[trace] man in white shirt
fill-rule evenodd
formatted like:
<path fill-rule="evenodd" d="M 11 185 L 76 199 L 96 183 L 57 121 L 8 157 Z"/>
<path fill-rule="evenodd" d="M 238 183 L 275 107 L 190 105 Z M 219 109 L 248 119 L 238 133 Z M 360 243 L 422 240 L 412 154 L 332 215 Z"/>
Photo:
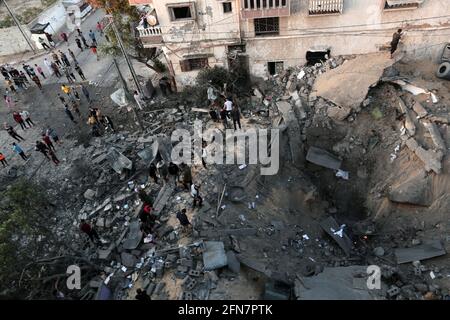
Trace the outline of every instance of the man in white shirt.
<path fill-rule="evenodd" d="M 225 107 L 226 113 L 228 118 L 231 119 L 231 112 L 233 109 L 233 101 L 232 103 L 231 98 L 227 98 L 224 104 L 224 109 Z"/>
<path fill-rule="evenodd" d="M 199 207 L 203 206 L 202 205 L 203 200 L 199 194 L 199 190 L 200 186 L 196 184 L 192 184 L 191 187 L 191 195 L 194 199 L 193 203 L 193 207 L 195 208 L 198 201 Z"/>

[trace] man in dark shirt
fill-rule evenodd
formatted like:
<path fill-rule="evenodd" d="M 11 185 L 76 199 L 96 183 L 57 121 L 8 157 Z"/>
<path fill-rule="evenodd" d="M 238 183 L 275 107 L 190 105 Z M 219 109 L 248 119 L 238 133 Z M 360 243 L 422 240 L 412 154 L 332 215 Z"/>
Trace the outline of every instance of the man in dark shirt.
<path fill-rule="evenodd" d="M 185 229 L 187 227 L 192 224 L 190 223 L 188 218 L 186 214 L 186 209 L 182 209 L 182 210 L 178 212 L 176 216 L 180 223 Z"/>
<path fill-rule="evenodd" d="M 91 241 L 95 243 L 94 238 L 98 241 L 97 242 L 100 240 L 99 236 L 95 229 L 88 223 L 83 219 L 82 218 L 80 225 L 80 230 L 88 235 Z"/>
<path fill-rule="evenodd" d="M 149 295 L 146 292 L 139 288 L 136 292 L 137 292 L 135 299 L 141 301 L 151 301 L 151 299 Z"/>
<path fill-rule="evenodd" d="M 401 38 L 402 34 L 402 29 L 398 29 L 396 33 L 393 34 L 393 37 L 391 43 L 391 60 L 393 57 L 393 55 L 397 48 Z"/>

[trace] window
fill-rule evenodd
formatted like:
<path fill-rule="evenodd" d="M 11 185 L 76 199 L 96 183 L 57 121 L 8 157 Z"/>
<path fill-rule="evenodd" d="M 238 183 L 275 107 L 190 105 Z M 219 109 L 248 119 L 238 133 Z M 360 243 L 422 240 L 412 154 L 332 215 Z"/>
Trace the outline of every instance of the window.
<path fill-rule="evenodd" d="M 281 62 L 268 62 L 268 66 L 269 74 L 272 75 L 278 74 L 282 72 L 283 70 L 284 64 L 281 60 Z"/>
<path fill-rule="evenodd" d="M 194 3 L 181 3 L 183 4 L 178 4 L 168 5 L 168 7 L 170 15 L 172 21 L 179 20 L 188 20 L 195 19 L 195 8 Z"/>
<path fill-rule="evenodd" d="M 209 58 L 206 57 L 202 58 L 197 58 L 182 60 L 180 62 L 181 71 L 183 72 L 187 72 L 192 70 L 196 70 L 203 69 L 207 67 L 208 67 L 208 59 Z"/>
<path fill-rule="evenodd" d="M 228 13 L 232 12 L 232 3 L 230 2 L 224 2 L 222 3 L 223 7 L 223 11 L 224 13 Z"/>
<path fill-rule="evenodd" d="M 255 33 L 256 36 L 261 35 L 278 35 L 279 33 L 279 17 L 275 17 L 271 18 L 260 18 L 254 19 L 254 23 Z"/>

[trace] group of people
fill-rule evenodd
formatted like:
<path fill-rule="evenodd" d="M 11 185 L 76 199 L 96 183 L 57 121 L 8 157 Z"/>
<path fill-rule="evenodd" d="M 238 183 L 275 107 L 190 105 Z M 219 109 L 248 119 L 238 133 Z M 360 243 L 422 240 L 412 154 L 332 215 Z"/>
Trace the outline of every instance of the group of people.
<path fill-rule="evenodd" d="M 237 126 L 241 130 L 241 122 L 240 124 L 241 114 L 239 108 L 236 104 L 233 103 L 233 98 L 227 97 L 222 107 L 220 108 L 218 107 L 217 98 L 213 100 L 213 101 L 210 105 L 209 113 L 213 121 L 217 122 L 222 121 L 225 130 L 229 127 L 228 121 L 232 121 L 233 123 L 234 130 L 237 130 Z"/>
<path fill-rule="evenodd" d="M 89 50 L 90 49 L 94 55 L 96 55 L 98 61 L 99 57 L 97 53 L 97 41 L 96 36 L 94 31 L 92 30 L 89 31 L 88 35 L 91 41 L 90 45 L 84 36 L 82 31 L 78 28 L 75 30 L 77 31 L 77 35 L 75 39 L 76 44 L 80 51 L 84 51 L 85 49 Z M 97 25 L 97 30 L 101 29 L 100 34 L 103 35 L 103 27 L 99 26 L 99 22 Z M 109 41 L 107 37 L 105 38 Z"/>
<path fill-rule="evenodd" d="M 41 152 L 49 160 L 53 161 L 57 165 L 60 163 L 55 153 L 55 148 L 54 144 L 60 144 L 61 142 L 56 132 L 53 128 L 49 127 L 42 133 L 41 141 L 37 140 L 35 146 L 35 150 Z M 29 157 L 18 143 L 19 142 L 25 141 L 25 138 L 18 134 L 16 130 L 6 122 L 4 124 L 4 128 L 11 137 L 17 141 L 12 143 L 12 151 L 21 157 L 26 162 L 29 158 Z M 30 128 L 34 125 L 27 110 L 21 112 L 14 112 L 13 115 L 14 120 L 21 125 L 22 130 Z M 7 167 L 9 165 L 4 154 L 0 152 L 0 162 L 2 163 L 3 167 Z M 28 123 L 29 127 L 26 127 Z"/>
<path fill-rule="evenodd" d="M 19 70 L 7 64 L 0 67 L 0 71 L 5 80 L 6 92 L 4 96 L 7 106 L 10 107 L 11 101 L 7 101 L 6 96 L 9 96 L 10 92 L 14 93 L 27 90 L 30 86 L 31 81 L 35 83 L 40 90 L 42 90 L 42 85 L 38 75 L 39 73 L 45 80 L 45 75 L 42 69 L 35 63 L 35 68 L 29 65 L 24 63 L 22 66 L 23 70 Z"/>

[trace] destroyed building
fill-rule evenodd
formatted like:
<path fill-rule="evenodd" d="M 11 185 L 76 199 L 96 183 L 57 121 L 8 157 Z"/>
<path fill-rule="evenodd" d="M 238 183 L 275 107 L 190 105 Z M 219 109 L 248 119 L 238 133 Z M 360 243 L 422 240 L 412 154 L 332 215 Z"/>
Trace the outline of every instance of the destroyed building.
<path fill-rule="evenodd" d="M 228 69 L 237 64 L 246 69 L 254 78 L 266 78 L 292 67 L 308 62 L 313 64 L 330 55 L 364 54 L 374 52 L 388 48 L 393 34 L 400 25 L 409 32 L 402 44 L 404 51 L 415 56 L 425 57 L 431 55 L 435 58 L 440 52 L 440 45 L 448 40 L 443 30 L 448 22 L 446 15 L 441 13 L 450 11 L 449 3 L 440 1 L 418 0 L 386 0 L 364 1 L 330 0 L 282 0 L 278 1 L 246 0 L 219 1 L 215 0 L 201 0 L 189 2 L 172 0 L 158 1 L 137 1 L 129 0 L 130 5 L 148 5 L 147 15 L 148 25 L 145 29 L 141 22 L 137 30 L 145 48 L 160 48 L 169 64 L 169 69 L 179 89 L 192 84 L 199 70 L 215 66 L 222 66 Z"/>

